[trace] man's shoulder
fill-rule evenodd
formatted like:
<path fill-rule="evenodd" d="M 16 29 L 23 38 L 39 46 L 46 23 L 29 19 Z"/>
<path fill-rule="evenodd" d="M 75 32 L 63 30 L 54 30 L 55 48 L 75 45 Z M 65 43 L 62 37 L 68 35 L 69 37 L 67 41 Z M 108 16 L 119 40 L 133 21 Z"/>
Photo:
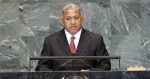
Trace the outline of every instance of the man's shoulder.
<path fill-rule="evenodd" d="M 85 30 L 85 33 L 89 36 L 94 38 L 101 37 L 102 37 L 102 35 L 88 30 Z"/>
<path fill-rule="evenodd" d="M 53 39 L 57 37 L 59 37 L 59 36 L 61 33 L 61 31 L 57 31 L 59 32 L 55 32 L 45 37 L 47 38 L 44 39 Z"/>

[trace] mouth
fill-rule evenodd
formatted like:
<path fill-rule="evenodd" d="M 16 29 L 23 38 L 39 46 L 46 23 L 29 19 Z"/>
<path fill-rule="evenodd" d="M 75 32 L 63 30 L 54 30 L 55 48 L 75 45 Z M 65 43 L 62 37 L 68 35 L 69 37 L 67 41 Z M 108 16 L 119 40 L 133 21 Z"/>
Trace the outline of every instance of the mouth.
<path fill-rule="evenodd" d="M 76 26 L 70 26 L 70 29 L 75 30 L 76 28 Z"/>

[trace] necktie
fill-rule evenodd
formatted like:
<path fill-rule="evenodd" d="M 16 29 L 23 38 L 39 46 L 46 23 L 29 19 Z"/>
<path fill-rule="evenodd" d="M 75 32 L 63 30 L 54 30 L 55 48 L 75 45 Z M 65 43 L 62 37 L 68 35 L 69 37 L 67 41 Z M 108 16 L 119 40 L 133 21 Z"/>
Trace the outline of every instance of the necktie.
<path fill-rule="evenodd" d="M 76 48 L 74 42 L 75 37 L 73 36 L 72 35 L 70 45 L 70 49 L 72 54 L 75 54 L 77 49 Z"/>

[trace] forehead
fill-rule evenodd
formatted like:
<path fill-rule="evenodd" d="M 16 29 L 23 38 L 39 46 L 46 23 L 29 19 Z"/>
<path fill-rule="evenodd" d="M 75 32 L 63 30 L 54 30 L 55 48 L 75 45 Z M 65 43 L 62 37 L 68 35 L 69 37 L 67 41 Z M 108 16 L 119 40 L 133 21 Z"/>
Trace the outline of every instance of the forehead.
<path fill-rule="evenodd" d="M 80 10 L 81 9 L 75 8 L 68 8 L 70 9 L 65 9 L 63 12 L 63 14 L 64 16 L 69 15 L 81 15 Z"/>

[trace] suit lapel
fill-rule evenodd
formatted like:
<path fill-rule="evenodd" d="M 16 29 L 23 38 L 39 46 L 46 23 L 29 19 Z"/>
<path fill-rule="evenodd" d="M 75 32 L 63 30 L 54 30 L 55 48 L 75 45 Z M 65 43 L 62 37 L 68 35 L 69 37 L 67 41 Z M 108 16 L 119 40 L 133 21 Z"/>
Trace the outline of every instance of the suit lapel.
<path fill-rule="evenodd" d="M 64 49 L 66 51 L 61 51 L 67 54 L 67 56 L 71 55 L 71 53 L 67 39 L 63 28 L 59 33 L 59 36 L 57 40 L 59 40 L 57 41 L 61 43 L 60 44 Z"/>
<path fill-rule="evenodd" d="M 80 55 L 81 54 L 81 50 L 85 47 L 87 40 L 88 42 L 88 37 L 90 36 L 87 35 L 87 31 L 84 29 L 83 28 L 81 34 L 80 39 L 78 45 L 77 51 L 77 55 Z"/>

